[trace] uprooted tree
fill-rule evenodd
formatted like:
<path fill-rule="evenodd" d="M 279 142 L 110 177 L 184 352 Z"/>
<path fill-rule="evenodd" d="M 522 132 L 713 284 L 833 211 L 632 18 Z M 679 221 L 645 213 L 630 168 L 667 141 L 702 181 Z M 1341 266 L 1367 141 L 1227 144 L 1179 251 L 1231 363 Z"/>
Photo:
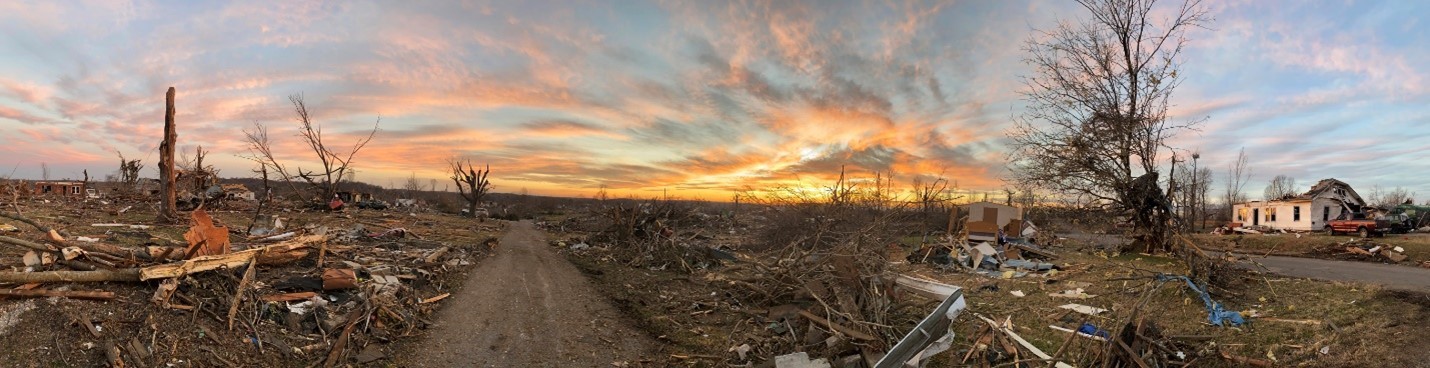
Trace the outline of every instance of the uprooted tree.
<path fill-rule="evenodd" d="M 467 216 L 476 217 L 478 205 L 491 188 L 488 176 L 490 169 L 489 165 L 485 166 L 483 170 L 477 170 L 470 160 L 464 161 L 458 158 L 454 158 L 449 161 L 452 179 L 456 185 L 462 197 L 466 200 L 468 205 Z"/>
<path fill-rule="evenodd" d="M 287 182 L 292 186 L 295 179 L 300 179 L 308 185 L 316 199 L 320 201 L 334 197 L 339 190 L 338 186 L 344 178 L 351 175 L 351 165 L 357 153 L 371 141 L 380 129 L 380 117 L 366 134 L 359 137 L 346 152 L 336 151 L 325 142 L 322 127 L 313 121 L 302 94 L 288 96 L 296 115 L 295 119 L 299 124 L 299 135 L 315 155 L 321 168 L 317 171 L 307 170 L 296 166 L 291 169 L 279 162 L 272 149 L 266 126 L 256 122 L 251 130 L 244 130 L 250 153 L 245 157 L 261 165 L 263 170 L 278 174 L 280 180 Z"/>
<path fill-rule="evenodd" d="M 1166 116 L 1173 90 L 1179 85 L 1180 56 L 1186 44 L 1185 31 L 1210 21 L 1199 0 L 1188 0 L 1166 14 L 1154 8 L 1156 0 L 1078 0 L 1090 18 L 1080 23 L 1063 23 L 1026 41 L 1027 61 L 1034 72 L 1024 78 L 1026 88 L 1022 93 L 1028 105 L 1009 133 L 1013 150 L 1010 162 L 1013 181 L 1074 199 L 1078 204 L 1126 213 L 1132 219 L 1142 246 L 1149 251 L 1169 250 L 1168 229 L 1172 214 L 1170 203 L 1157 184 L 1158 156 L 1162 150 L 1176 151 L 1165 143 L 1178 132 L 1194 128 L 1200 120 L 1174 123 Z"/>

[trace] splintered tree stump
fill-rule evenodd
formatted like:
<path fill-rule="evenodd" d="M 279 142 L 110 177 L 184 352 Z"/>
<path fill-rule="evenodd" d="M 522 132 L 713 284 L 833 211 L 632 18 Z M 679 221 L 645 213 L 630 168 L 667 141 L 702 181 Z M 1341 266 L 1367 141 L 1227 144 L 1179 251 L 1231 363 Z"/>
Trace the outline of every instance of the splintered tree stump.
<path fill-rule="evenodd" d="M 174 87 L 169 87 L 166 93 L 164 132 L 164 137 L 160 145 L 160 173 L 162 204 L 160 209 L 159 220 L 168 224 L 178 220 L 176 202 L 176 177 L 174 155 L 177 138 L 175 123 L 175 103 L 176 91 Z"/>

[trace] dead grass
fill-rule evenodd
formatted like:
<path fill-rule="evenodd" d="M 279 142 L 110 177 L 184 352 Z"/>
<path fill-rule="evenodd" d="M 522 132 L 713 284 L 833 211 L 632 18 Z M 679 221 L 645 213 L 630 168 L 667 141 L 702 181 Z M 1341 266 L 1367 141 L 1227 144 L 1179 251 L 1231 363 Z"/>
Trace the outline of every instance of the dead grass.
<path fill-rule="evenodd" d="M 1221 235 L 1199 234 L 1187 235 L 1194 241 L 1220 248 L 1240 251 L 1245 253 L 1262 254 L 1267 253 L 1306 256 L 1317 256 L 1317 249 L 1323 249 L 1358 238 L 1352 235 L 1342 235 L 1332 236 L 1319 233 L 1304 233 L 1297 238 L 1296 234 L 1246 235 Z M 1408 258 L 1405 264 L 1413 264 L 1419 261 L 1430 260 L 1430 234 L 1417 234 L 1394 234 L 1379 238 L 1370 238 L 1374 242 L 1403 247 Z"/>
<path fill-rule="evenodd" d="M 1178 281 L 1156 286 L 1139 314 L 1162 329 L 1163 335 L 1205 335 L 1209 340 L 1190 343 L 1187 355 L 1204 356 L 1193 365 L 1200 367 L 1235 366 L 1215 355 L 1219 350 L 1243 357 L 1273 360 L 1283 366 L 1339 367 L 1346 366 L 1416 366 L 1430 358 L 1430 352 L 1417 347 L 1430 333 L 1418 327 L 1427 324 L 1427 295 L 1385 290 L 1375 286 L 1279 277 L 1251 273 L 1224 289 L 1213 290 L 1213 298 L 1230 309 L 1260 315 L 1249 324 L 1238 328 L 1210 326 L 1201 298 Z M 1166 257 L 1126 254 L 1109 258 L 1066 251 L 1057 262 L 1067 270 L 1048 276 L 1016 279 L 992 279 L 977 275 L 936 270 L 924 265 L 895 264 L 894 271 L 929 278 L 965 288 L 970 307 L 955 321 L 957 336 L 953 349 L 938 356 L 931 367 L 963 367 L 977 364 L 960 360 L 973 343 L 968 340 L 983 324 L 974 313 L 997 320 L 1012 319 L 1016 332 L 1048 353 L 1056 351 L 1069 336 L 1047 327 L 1054 324 L 1074 328 L 1085 321 L 1113 332 L 1132 315 L 1135 302 L 1155 283 L 1149 279 L 1109 281 L 1115 279 L 1150 275 L 1155 272 L 1186 274 L 1182 261 Z M 599 261 L 599 254 L 570 257 L 591 276 L 595 284 L 653 336 L 672 345 L 672 355 L 719 357 L 690 359 L 670 358 L 664 365 L 706 366 L 764 361 L 778 355 L 819 349 L 822 343 L 806 336 L 822 332 L 800 327 L 782 333 L 749 334 L 748 326 L 778 327 L 768 310 L 741 306 L 724 294 L 724 284 L 709 281 L 720 271 L 690 275 L 617 266 Z M 936 302 L 914 298 L 900 301 L 901 317 L 890 322 L 902 330 L 912 326 Z M 1102 347 L 1087 339 L 1074 337 L 1063 358 L 1074 362 Z M 1048 296 L 1070 288 L 1074 282 L 1086 282 L 1085 291 L 1098 296 L 1083 301 Z M 1057 308 L 1072 302 L 1111 310 L 1099 316 L 1087 316 Z M 741 361 L 729 349 L 747 343 L 758 348 L 750 353 L 752 361 Z M 796 345 L 769 344 L 770 339 L 791 339 Z M 1022 291 L 1026 297 L 1014 297 L 1013 290 Z M 1270 318 L 1302 322 L 1275 321 Z"/>

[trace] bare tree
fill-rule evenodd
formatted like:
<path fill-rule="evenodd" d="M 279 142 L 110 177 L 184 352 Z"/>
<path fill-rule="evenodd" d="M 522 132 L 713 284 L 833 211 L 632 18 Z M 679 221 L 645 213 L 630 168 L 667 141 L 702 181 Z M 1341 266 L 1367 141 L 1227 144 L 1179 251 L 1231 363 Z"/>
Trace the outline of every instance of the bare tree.
<path fill-rule="evenodd" d="M 289 95 L 289 101 L 293 106 L 296 120 L 299 124 L 299 134 L 318 160 L 321 167 L 319 171 L 306 170 L 295 166 L 291 172 L 278 161 L 272 151 L 265 126 L 255 121 L 253 131 L 245 130 L 250 152 L 248 158 L 267 166 L 280 175 L 282 180 L 301 179 L 309 185 L 319 201 L 336 196 L 339 185 L 346 178 L 352 178 L 354 174 L 351 165 L 357 153 L 369 143 L 380 129 L 380 117 L 366 135 L 356 140 L 347 152 L 336 151 L 325 142 L 322 127 L 313 121 L 302 94 Z"/>
<path fill-rule="evenodd" d="M 1013 179 L 1016 183 L 1079 199 L 1079 203 L 1123 211 L 1133 211 L 1137 218 L 1149 216 L 1135 224 L 1150 248 L 1165 248 L 1165 229 L 1171 206 L 1156 184 L 1159 151 L 1170 148 L 1165 142 L 1180 131 L 1191 129 L 1202 120 L 1174 123 L 1166 116 L 1173 90 L 1179 85 L 1180 55 L 1186 44 L 1185 31 L 1210 21 L 1199 0 L 1188 0 L 1166 17 L 1153 16 L 1155 0 L 1078 0 L 1092 18 L 1080 24 L 1064 23 L 1027 40 L 1025 50 L 1034 75 L 1024 78 L 1026 88 L 1022 93 L 1029 105 L 1009 133 L 1013 150 L 1009 161 Z"/>
<path fill-rule="evenodd" d="M 357 140 L 346 154 L 335 151 L 328 147 L 323 140 L 322 127 L 313 122 L 308 111 L 302 94 L 289 95 L 289 100 L 293 104 L 296 118 L 300 125 L 300 135 L 319 160 L 322 167 L 321 172 L 307 171 L 297 167 L 297 175 L 314 187 L 315 191 L 321 194 L 321 198 L 326 199 L 334 196 L 338 190 L 338 183 L 347 175 L 351 175 L 350 166 L 355 155 L 368 143 L 373 139 L 379 130 L 380 117 L 366 136 Z"/>
<path fill-rule="evenodd" d="M 1413 203 L 1413 193 L 1406 189 L 1398 186 L 1390 190 L 1386 190 L 1379 185 L 1372 186 L 1372 188 L 1367 199 L 1370 205 L 1380 208 L 1389 209 L 1397 206 L 1401 204 Z"/>
<path fill-rule="evenodd" d="M 923 177 L 915 177 L 912 182 L 912 188 L 914 192 L 915 199 L 918 203 L 920 210 L 924 217 L 938 208 L 947 200 L 947 194 L 950 184 L 948 180 L 942 177 L 937 177 L 930 181 L 925 181 Z"/>
<path fill-rule="evenodd" d="M 254 162 L 261 166 L 254 173 L 263 173 L 266 182 L 269 172 L 278 174 L 278 179 L 287 183 L 291 192 L 298 193 L 297 188 L 292 180 L 294 176 L 290 174 L 286 167 L 278 161 L 272 149 L 272 143 L 269 138 L 267 126 L 254 121 L 252 128 L 243 130 L 248 146 L 248 154 L 243 157 Z"/>
<path fill-rule="evenodd" d="M 1210 190 L 1210 186 L 1213 182 L 1211 169 L 1207 168 L 1184 167 L 1178 171 L 1177 183 L 1179 187 L 1176 195 L 1183 218 L 1190 220 L 1189 224 L 1193 230 L 1197 229 L 1205 218 L 1207 211 L 1206 197 Z"/>
<path fill-rule="evenodd" d="M 477 217 L 476 208 L 486 194 L 490 191 L 491 187 L 488 177 L 490 169 L 488 164 L 484 170 L 475 170 L 475 166 L 468 160 L 464 163 L 459 158 L 454 158 L 449 161 L 452 174 L 451 178 L 457 186 L 461 195 L 468 203 L 468 216 Z"/>
<path fill-rule="evenodd" d="M 1230 164 L 1226 176 L 1224 200 L 1224 204 L 1229 211 L 1232 205 L 1238 203 L 1246 202 L 1248 198 L 1244 191 L 1245 186 L 1249 180 L 1251 172 L 1247 162 L 1247 157 L 1243 147 L 1239 152 L 1235 161 Z"/>
<path fill-rule="evenodd" d="M 1263 199 L 1268 201 L 1296 195 L 1298 192 L 1296 186 L 1295 179 L 1286 175 L 1277 175 L 1270 181 L 1264 191 L 1264 195 Z"/>
<path fill-rule="evenodd" d="M 1188 230 L 1197 230 L 1204 220 L 1207 213 L 1206 197 L 1209 192 L 1212 181 L 1212 171 L 1208 168 L 1198 168 L 1196 162 L 1200 157 L 1200 153 L 1192 153 L 1193 162 L 1180 161 L 1175 171 L 1177 187 L 1173 193 L 1179 209 L 1181 218 L 1187 219 Z"/>
<path fill-rule="evenodd" d="M 410 176 L 410 177 L 406 179 L 402 187 L 406 191 L 410 194 L 422 191 L 425 187 L 424 186 L 419 179 L 415 175 L 414 171 Z"/>

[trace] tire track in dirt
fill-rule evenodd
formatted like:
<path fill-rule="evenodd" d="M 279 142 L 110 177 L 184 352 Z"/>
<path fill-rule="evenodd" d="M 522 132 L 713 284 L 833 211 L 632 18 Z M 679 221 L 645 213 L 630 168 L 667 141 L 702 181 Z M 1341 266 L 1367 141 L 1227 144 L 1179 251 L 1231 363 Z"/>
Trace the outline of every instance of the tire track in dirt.
<path fill-rule="evenodd" d="M 627 323 L 622 315 L 591 286 L 583 274 L 548 246 L 541 232 L 527 220 L 510 225 L 493 257 L 480 263 L 464 285 L 436 315 L 436 326 L 404 356 L 396 359 L 397 366 L 444 367 L 543 367 L 608 366 L 617 361 L 634 361 L 653 354 L 656 343 Z"/>

